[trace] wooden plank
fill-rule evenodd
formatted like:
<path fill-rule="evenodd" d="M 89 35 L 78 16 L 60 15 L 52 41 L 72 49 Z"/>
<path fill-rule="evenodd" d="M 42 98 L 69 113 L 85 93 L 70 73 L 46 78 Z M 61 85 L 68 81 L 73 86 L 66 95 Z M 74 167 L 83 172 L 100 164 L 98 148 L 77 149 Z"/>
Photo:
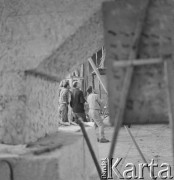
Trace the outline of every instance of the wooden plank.
<path fill-rule="evenodd" d="M 86 97 L 86 90 L 88 86 L 88 82 L 89 68 L 89 63 L 87 60 L 84 64 L 84 94 Z"/>
<path fill-rule="evenodd" d="M 80 77 L 83 77 L 84 78 L 84 64 L 82 64 L 80 68 Z M 84 80 L 83 78 L 81 81 L 81 89 L 84 93 Z"/>
<path fill-rule="evenodd" d="M 105 56 L 105 51 L 103 46 L 102 48 L 101 51 L 102 49 L 102 54 L 101 61 L 99 67 L 100 68 L 104 68 Z"/>
<path fill-rule="evenodd" d="M 129 49 L 130 55 L 129 53 L 128 59 L 132 60 L 137 58 L 137 54 L 139 46 L 140 37 L 144 27 L 144 22 L 148 13 L 148 10 L 151 0 L 142 1 L 136 0 L 125 1 L 121 0 L 123 1 L 109 2 L 104 3 L 104 15 L 108 17 L 107 18 L 106 20 L 104 16 L 104 21 L 107 25 L 109 25 L 107 21 L 109 15 L 114 20 L 109 22 L 112 23 L 109 28 L 107 26 L 106 29 L 106 39 L 111 33 L 113 36 L 117 36 L 120 31 L 120 30 L 115 31 L 117 30 L 111 29 L 114 23 L 115 24 L 116 24 L 115 19 L 119 18 L 118 23 L 120 23 L 119 19 L 120 20 L 123 16 L 123 18 L 128 18 L 124 21 L 123 19 L 124 24 L 118 24 L 122 26 L 122 31 L 121 29 L 122 34 L 126 34 L 127 35 L 123 37 L 126 39 L 128 33 L 127 30 L 128 27 L 125 26 L 126 22 L 131 23 L 131 22 L 128 21 L 130 18 L 137 17 L 136 21 L 134 24 L 130 24 L 133 30 L 133 26 L 135 25 L 136 29 L 135 29 L 133 34 L 132 43 Z M 133 67 L 128 67 L 126 71 L 119 102 L 118 107 L 118 111 L 115 118 L 113 116 L 114 112 L 111 111 L 116 111 L 112 106 L 114 106 L 112 98 L 115 98 L 112 96 L 115 92 L 113 88 L 112 89 L 109 93 L 109 102 L 111 110 L 110 111 L 112 115 L 112 118 L 110 115 L 110 120 L 112 125 L 115 125 L 112 140 L 112 142 L 109 154 L 109 158 L 112 158 L 120 126 L 122 123 L 123 117 L 125 110 L 126 102 L 132 78 L 133 72 Z M 113 50 L 109 50 L 110 53 L 106 58 L 108 62 L 107 65 L 107 73 L 109 88 L 114 85 L 112 80 L 110 80 L 114 78 L 115 69 L 114 71 L 113 64 L 114 58 L 110 58 L 113 56 L 118 59 L 118 55 L 114 55 Z M 116 45 L 116 43 L 113 38 L 111 39 L 110 37 L 109 48 L 113 47 L 116 48 L 121 45 L 120 44 Z M 137 14 L 136 14 L 130 10 L 137 9 Z M 108 46 L 108 42 L 106 41 L 107 46 L 106 47 L 106 51 L 107 53 Z M 139 6 L 138 9 L 134 6 Z M 119 28 L 117 27 L 115 26 L 115 28 Z M 122 40 L 120 37 L 120 41 Z M 141 9 L 141 11 L 138 10 Z M 142 7 L 143 4 L 143 9 Z"/>
<path fill-rule="evenodd" d="M 173 158 L 174 156 L 174 61 L 171 60 L 173 59 L 168 59 L 170 60 L 164 61 L 164 77 L 166 85 L 167 102 L 168 108 L 168 116 L 170 125 L 172 132 L 172 140 L 171 144 L 172 142 L 173 154 Z M 174 162 L 174 159 L 173 160 Z"/>
<path fill-rule="evenodd" d="M 101 89 L 100 81 L 98 82 L 99 90 L 99 95 L 101 100 L 102 97 L 101 94 L 102 96 Z"/>
<path fill-rule="evenodd" d="M 72 89 L 73 85 L 73 78 L 71 77 L 66 79 L 67 80 L 69 80 L 70 86 Z"/>
<path fill-rule="evenodd" d="M 145 65 L 158 64 L 163 62 L 163 60 L 159 58 L 154 58 L 152 59 L 145 59 L 135 60 L 125 61 L 127 60 L 118 61 L 114 62 L 113 65 L 115 68 L 119 67 L 134 66 L 140 66 Z"/>
<path fill-rule="evenodd" d="M 90 57 L 88 60 L 92 67 L 97 76 L 97 77 L 101 84 L 105 92 L 108 94 L 107 90 L 103 82 L 100 74 L 93 61 Z"/>

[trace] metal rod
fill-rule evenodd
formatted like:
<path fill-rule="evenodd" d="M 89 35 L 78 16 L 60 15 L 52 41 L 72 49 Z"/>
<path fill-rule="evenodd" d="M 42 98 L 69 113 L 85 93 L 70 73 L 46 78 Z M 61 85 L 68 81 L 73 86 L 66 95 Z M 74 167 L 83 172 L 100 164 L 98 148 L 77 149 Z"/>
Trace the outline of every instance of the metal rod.
<path fill-rule="evenodd" d="M 126 130 L 130 136 L 133 142 L 139 153 L 141 157 L 144 162 L 144 163 L 148 164 L 148 163 L 143 154 L 135 139 L 132 134 L 130 130 L 124 125 L 124 126 Z M 152 178 L 155 179 L 154 176 L 154 171 L 152 171 L 151 174 L 152 174 Z M 150 172 L 150 168 L 148 167 L 149 172 Z"/>
<path fill-rule="evenodd" d="M 81 129 L 86 142 L 90 152 L 95 165 L 100 179 L 102 180 L 101 175 L 101 169 L 97 159 L 94 151 L 91 144 L 85 129 L 84 126 L 84 124 L 79 120 L 78 119 L 78 123 Z"/>
<path fill-rule="evenodd" d="M 116 61 L 113 63 L 114 67 L 118 67 L 133 66 L 138 66 L 145 65 L 158 64 L 163 62 L 163 60 L 159 58 L 154 58 L 152 59 L 147 59 L 133 60 L 128 60 Z"/>
<path fill-rule="evenodd" d="M 142 159 L 146 164 L 147 162 L 144 156 L 139 147 L 132 134 L 130 130 L 125 126 L 124 126 L 126 130 L 130 136 L 139 153 Z"/>

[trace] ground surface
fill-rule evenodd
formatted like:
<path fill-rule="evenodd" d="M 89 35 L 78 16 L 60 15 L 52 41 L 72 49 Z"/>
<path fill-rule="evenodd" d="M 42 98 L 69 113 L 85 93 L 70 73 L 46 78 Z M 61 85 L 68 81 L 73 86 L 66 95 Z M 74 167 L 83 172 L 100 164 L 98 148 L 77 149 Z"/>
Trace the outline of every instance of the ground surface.
<path fill-rule="evenodd" d="M 161 125 L 135 125 L 131 126 L 130 130 L 132 133 L 143 154 L 148 162 L 149 164 L 153 158 L 154 162 L 161 166 L 162 163 L 168 163 L 171 167 L 172 171 L 171 172 L 173 176 L 173 164 L 172 159 L 173 161 L 172 149 L 171 130 L 167 124 L 163 124 Z M 139 175 L 139 170 L 138 163 L 144 163 L 142 159 L 134 145 L 130 137 L 123 126 L 120 130 L 113 158 L 115 158 L 114 163 L 117 158 L 123 158 L 117 167 L 122 174 L 124 170 L 131 169 L 124 166 L 128 163 L 134 163 L 137 171 L 137 175 Z M 0 156 L 5 154 L 9 156 L 9 154 L 23 154 L 26 150 L 25 145 L 12 146 L 8 145 L 0 145 Z M 59 132 L 57 135 L 50 136 L 40 140 L 39 142 L 33 145 L 45 146 L 46 145 L 51 145 L 59 141 L 60 143 L 60 138 L 62 139 L 62 143 L 64 138 L 59 136 Z M 110 148 L 111 142 L 107 143 L 97 143 L 99 152 L 99 160 L 101 163 L 101 159 L 108 157 L 109 150 Z M 59 131 L 65 131 L 69 132 L 74 131 L 81 134 L 79 126 L 69 126 L 67 127 L 60 127 Z M 111 141 L 114 128 L 112 127 L 106 127 L 105 132 L 106 138 Z M 146 168 L 143 175 L 144 179 L 150 180 L 149 173 Z M 157 176 L 160 169 L 166 169 L 166 167 L 160 168 L 161 167 L 155 168 L 155 172 L 153 173 Z M 98 177 L 95 170 L 93 179 L 98 180 Z M 114 171 L 113 173 L 113 179 L 114 177 Z M 167 175 L 165 172 L 163 175 Z M 131 175 L 130 173 L 127 175 Z"/>
<path fill-rule="evenodd" d="M 163 163 L 167 163 L 171 165 L 172 171 L 172 175 L 174 174 L 173 171 L 173 164 L 172 162 L 173 158 L 172 153 L 172 149 L 171 130 L 168 125 L 162 124 L 164 125 L 137 125 L 131 126 L 130 130 L 132 133 L 142 152 L 149 164 L 153 158 L 155 164 L 156 162 L 159 166 Z M 131 167 L 127 168 L 124 166 L 128 163 L 134 163 L 136 167 L 137 172 L 137 176 L 139 171 L 138 166 L 139 163 L 144 163 L 142 159 L 134 145 L 129 135 L 123 126 L 120 131 L 113 158 L 123 158 L 119 165 L 117 166 L 121 173 L 125 170 L 130 168 Z M 99 151 L 99 155 L 100 159 L 105 158 L 108 156 L 109 151 L 111 143 L 108 143 L 104 144 L 98 143 Z M 113 127 L 106 127 L 105 130 L 106 137 L 110 140 L 112 139 L 113 129 Z M 161 167 L 155 167 L 154 170 L 155 170 L 153 174 L 158 175 L 159 170 L 166 169 L 166 167 L 161 168 Z M 149 172 L 145 169 L 144 175 L 144 179 L 151 179 L 149 176 Z M 162 174 L 166 176 L 166 173 Z M 127 175 L 131 175 L 130 173 Z"/>

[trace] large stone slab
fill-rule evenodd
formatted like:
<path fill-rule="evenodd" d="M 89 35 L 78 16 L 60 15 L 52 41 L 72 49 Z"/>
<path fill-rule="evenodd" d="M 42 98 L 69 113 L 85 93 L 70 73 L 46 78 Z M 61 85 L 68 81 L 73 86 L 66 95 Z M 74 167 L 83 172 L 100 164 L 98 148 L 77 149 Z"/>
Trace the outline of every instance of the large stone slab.
<path fill-rule="evenodd" d="M 35 143 L 28 144 L 28 147 L 22 146 L 9 146 L 5 145 L 0 147 L 0 160 L 5 159 L 11 162 L 13 168 L 14 178 L 16 180 L 63 180 L 67 179 L 76 180 L 87 180 L 96 170 L 91 156 L 85 141 L 81 132 L 76 132 L 73 130 L 70 132 L 65 131 L 61 131 L 58 133 L 44 138 Z M 87 133 L 92 144 L 94 150 L 98 158 L 98 152 L 95 132 L 94 128 L 87 128 Z M 9 175 L 9 169 L 6 163 L 0 163 L 0 180 L 10 180 Z M 44 153 L 43 149 L 47 150 Z"/>

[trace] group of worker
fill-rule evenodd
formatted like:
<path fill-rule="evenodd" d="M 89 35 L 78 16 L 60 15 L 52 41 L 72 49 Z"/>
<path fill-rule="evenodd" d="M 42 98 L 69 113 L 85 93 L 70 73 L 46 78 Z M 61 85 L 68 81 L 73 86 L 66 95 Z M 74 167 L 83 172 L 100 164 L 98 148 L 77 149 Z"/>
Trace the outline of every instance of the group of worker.
<path fill-rule="evenodd" d="M 87 89 L 87 93 L 88 95 L 86 100 L 84 97 L 83 92 L 80 88 L 80 84 L 77 80 L 73 82 L 73 87 L 74 88 L 70 89 L 69 81 L 64 81 L 61 89 L 59 95 L 59 124 L 62 125 L 66 125 L 70 124 L 68 120 L 68 105 L 70 105 L 72 109 L 72 113 L 74 121 L 71 121 L 72 124 L 78 124 L 79 121 L 84 122 L 88 122 L 87 118 L 86 117 L 85 106 L 84 108 L 85 103 L 87 103 L 89 108 L 88 115 L 90 121 L 94 121 L 96 129 L 98 126 L 99 132 L 99 137 L 97 138 L 98 142 L 102 143 L 106 143 L 110 141 L 105 138 L 104 131 L 104 126 L 103 121 L 100 115 L 100 112 L 102 107 L 102 103 L 100 99 L 98 93 L 97 95 L 94 90 L 91 85 Z"/>

